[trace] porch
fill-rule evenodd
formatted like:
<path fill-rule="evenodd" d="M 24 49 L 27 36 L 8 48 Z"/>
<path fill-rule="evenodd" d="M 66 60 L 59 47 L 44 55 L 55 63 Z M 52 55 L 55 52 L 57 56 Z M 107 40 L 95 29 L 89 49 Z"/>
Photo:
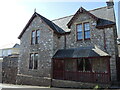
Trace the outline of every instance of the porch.
<path fill-rule="evenodd" d="M 106 55 L 106 56 L 103 56 L 85 57 L 85 54 L 89 51 L 88 49 L 86 53 L 83 49 L 84 53 L 84 55 L 80 56 L 82 52 L 79 50 L 80 51 L 79 54 L 80 57 L 76 56 L 78 57 L 73 57 L 73 50 L 71 55 L 70 51 L 71 53 L 70 49 L 67 54 L 61 55 L 59 54 L 63 54 L 63 52 L 57 52 L 56 58 L 54 55 L 55 58 L 53 58 L 53 79 L 66 80 L 79 82 L 83 82 L 98 83 L 110 83 L 110 57 Z M 64 53 L 65 53 L 68 51 L 64 50 Z M 60 56 L 58 59 L 58 53 L 59 55 Z M 78 56 L 78 53 L 74 53 L 77 54 Z M 72 55 L 72 57 L 69 56 Z M 91 54 L 86 54 L 89 55 Z M 103 54 L 105 55 L 105 53 Z M 94 55 L 96 55 L 95 53 Z"/>

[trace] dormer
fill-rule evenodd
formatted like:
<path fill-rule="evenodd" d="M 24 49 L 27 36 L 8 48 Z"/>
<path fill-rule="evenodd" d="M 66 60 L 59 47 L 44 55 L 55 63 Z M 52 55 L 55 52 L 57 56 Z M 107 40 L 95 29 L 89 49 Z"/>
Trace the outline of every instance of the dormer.
<path fill-rule="evenodd" d="M 88 11 L 81 7 L 80 9 L 79 7 L 79 9 L 68 23 L 67 25 L 68 27 L 69 28 L 75 31 L 76 31 L 76 39 L 77 41 L 82 40 L 89 40 L 91 37 L 91 25 L 95 24 L 93 25 L 96 26 L 96 23 L 91 22 L 93 21 L 97 22 L 98 18 L 94 15 L 92 14 Z M 74 23 L 74 29 L 71 27 Z"/>
<path fill-rule="evenodd" d="M 80 8 L 79 9 L 72 18 L 68 23 L 67 25 L 69 29 L 70 27 L 75 21 L 79 16 L 80 15 L 85 14 L 89 16 L 97 21 L 99 19 L 97 17 L 88 11 L 86 10 L 82 7 Z M 82 18 L 84 18 L 83 16 Z"/>

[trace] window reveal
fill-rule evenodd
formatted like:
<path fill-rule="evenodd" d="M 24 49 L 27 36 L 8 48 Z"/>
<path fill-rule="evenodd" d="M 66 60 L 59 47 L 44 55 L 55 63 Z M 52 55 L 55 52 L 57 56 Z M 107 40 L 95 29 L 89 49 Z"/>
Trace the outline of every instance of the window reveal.
<path fill-rule="evenodd" d="M 38 44 L 40 40 L 40 30 L 36 30 L 36 44 Z"/>
<path fill-rule="evenodd" d="M 77 32 L 78 40 L 82 39 L 83 38 L 82 31 L 82 24 L 78 24 L 80 25 L 77 25 Z"/>
<path fill-rule="evenodd" d="M 77 40 L 88 39 L 90 39 L 90 25 L 87 21 L 87 23 L 78 24 L 77 27 Z"/>
<path fill-rule="evenodd" d="M 77 62 L 77 70 L 80 71 L 91 71 L 91 67 L 90 60 L 89 59 L 81 58 L 83 59 L 78 59 Z"/>
<path fill-rule="evenodd" d="M 32 45 L 35 44 L 35 31 L 36 30 L 32 31 L 32 36 L 31 43 Z"/>
<path fill-rule="evenodd" d="M 84 38 L 86 39 L 90 38 L 90 27 L 89 23 L 84 23 L 84 35 L 85 33 Z"/>
<path fill-rule="evenodd" d="M 40 30 L 34 30 L 33 32 L 32 30 L 31 42 L 32 45 L 37 44 L 39 43 L 40 39 Z"/>
<path fill-rule="evenodd" d="M 38 67 L 38 53 L 34 53 L 36 54 L 30 54 L 29 67 L 29 69 L 37 69 Z"/>

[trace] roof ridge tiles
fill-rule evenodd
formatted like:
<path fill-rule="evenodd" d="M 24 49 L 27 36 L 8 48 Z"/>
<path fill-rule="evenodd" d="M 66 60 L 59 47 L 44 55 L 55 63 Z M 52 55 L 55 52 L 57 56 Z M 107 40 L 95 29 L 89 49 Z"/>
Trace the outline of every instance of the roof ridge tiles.
<path fill-rule="evenodd" d="M 70 16 L 65 16 L 60 18 L 51 20 L 52 21 L 63 19 L 68 17 L 75 16 L 73 15 L 68 15 Z"/>
<path fill-rule="evenodd" d="M 103 6 L 105 7 L 96 8 L 91 10 L 87 10 L 89 11 L 93 11 L 105 8 L 108 6 Z"/>
<path fill-rule="evenodd" d="M 54 21 L 62 19 L 73 16 L 75 15 L 68 15 L 63 17 L 62 17 L 51 20 L 52 21 Z M 101 9 L 108 7 L 106 6 L 98 8 L 97 8 L 90 10 L 87 11 L 89 12 Z"/>

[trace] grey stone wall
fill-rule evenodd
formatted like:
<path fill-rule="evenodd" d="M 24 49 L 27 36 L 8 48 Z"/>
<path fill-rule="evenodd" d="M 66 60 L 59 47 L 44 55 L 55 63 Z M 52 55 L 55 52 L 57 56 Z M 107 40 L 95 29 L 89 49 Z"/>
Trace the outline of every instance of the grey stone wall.
<path fill-rule="evenodd" d="M 65 36 L 63 35 L 58 35 L 54 33 L 53 38 L 53 56 L 57 50 L 60 49 L 65 49 Z"/>
<path fill-rule="evenodd" d="M 106 44 L 106 52 L 111 56 L 110 61 L 111 77 L 111 80 L 114 81 L 118 80 L 117 79 L 117 75 L 116 66 L 116 62 L 118 54 L 116 46 L 116 43 L 117 41 L 114 35 L 115 33 L 114 32 L 114 28 L 106 28 L 105 31 L 106 36 L 105 34 Z"/>
<path fill-rule="evenodd" d="M 2 83 L 2 66 L 3 58 L 0 58 L 0 83 Z"/>
<path fill-rule="evenodd" d="M 43 78 L 45 77 L 50 78 L 51 76 L 51 59 L 53 55 L 53 30 L 50 29 L 40 18 L 41 17 L 35 17 L 34 19 L 23 35 L 21 39 L 20 50 L 20 54 L 18 64 L 19 62 L 18 71 L 18 79 L 20 79 L 21 77 L 28 78 L 25 76 L 30 76 L 38 78 L 40 77 Z M 29 65 L 30 53 L 38 53 L 38 59 L 39 57 L 38 64 L 38 69 L 36 70 L 32 69 L 34 70 L 29 69 Z M 32 30 L 37 30 L 39 29 L 40 31 L 40 39 L 39 44 L 35 45 L 31 45 L 31 36 Z M 31 82 L 31 79 L 27 79 L 28 83 Z M 18 80 L 17 79 L 17 83 L 19 83 L 22 81 Z M 27 84 L 27 82 L 23 83 L 26 84 Z"/>

